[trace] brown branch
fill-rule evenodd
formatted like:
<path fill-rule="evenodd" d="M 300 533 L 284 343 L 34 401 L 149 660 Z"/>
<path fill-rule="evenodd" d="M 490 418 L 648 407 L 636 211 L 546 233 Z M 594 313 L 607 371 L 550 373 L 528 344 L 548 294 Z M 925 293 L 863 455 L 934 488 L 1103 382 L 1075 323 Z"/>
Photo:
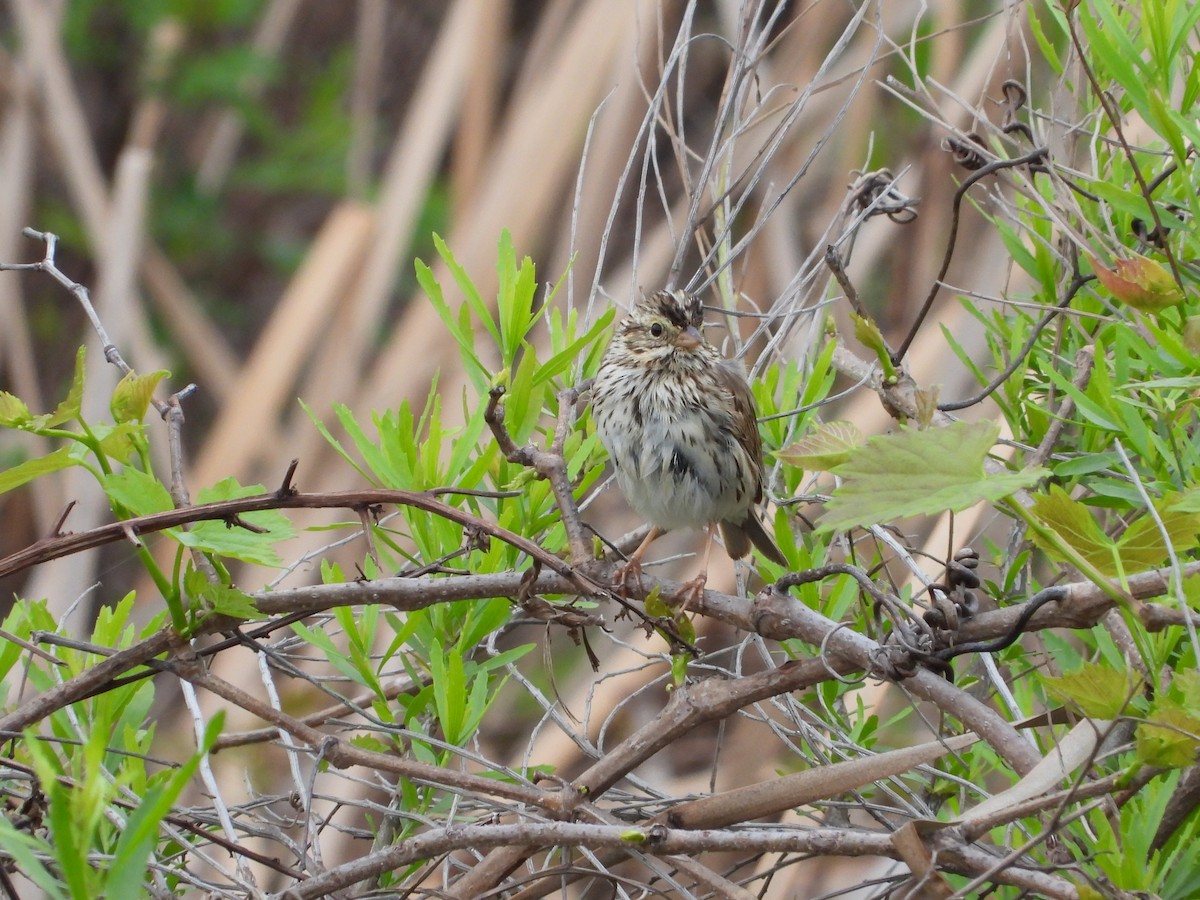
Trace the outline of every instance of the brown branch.
<path fill-rule="evenodd" d="M 450 768 L 423 763 L 397 755 L 365 750 L 337 737 L 312 728 L 300 720 L 285 714 L 234 685 L 213 675 L 196 655 L 187 647 L 176 647 L 177 655 L 169 667 L 181 678 L 276 726 L 309 745 L 310 750 L 340 769 L 358 766 L 391 773 L 404 779 L 532 805 L 552 814 L 562 813 L 564 795 L 556 791 L 545 791 L 523 782 L 487 778 Z"/>
<path fill-rule="evenodd" d="M 261 633 L 268 633 L 298 619 L 338 606 L 386 604 L 405 612 L 457 600 L 517 596 L 524 586 L 538 593 L 569 594 L 579 590 L 575 583 L 557 574 L 543 572 L 529 583 L 524 572 L 507 572 L 490 574 L 447 577 L 390 578 L 371 582 L 349 582 L 251 594 L 263 615 L 282 615 L 262 626 Z M 121 651 L 51 690 L 37 695 L 0 719 L 0 735 L 12 734 L 39 721 L 59 709 L 117 686 L 117 679 L 141 665 L 151 670 L 128 676 L 125 681 L 149 676 L 163 669 L 165 664 L 155 658 L 167 652 L 175 633 L 166 628 L 138 644 Z M 239 620 L 216 614 L 199 623 L 192 633 L 193 637 L 224 632 L 237 625 Z M 204 648 L 197 653 L 204 658 L 243 641 L 239 637 Z"/>
<path fill-rule="evenodd" d="M 853 663 L 856 668 L 882 678 L 892 677 L 889 659 L 893 651 L 905 652 L 897 645 L 882 645 L 850 629 L 843 627 L 787 595 L 782 594 L 771 586 L 764 590 L 754 602 L 760 621 L 771 620 L 772 628 L 827 649 L 831 663 L 840 659 Z M 990 707 L 929 670 L 919 669 L 899 682 L 904 690 L 933 703 L 943 712 L 955 717 L 984 740 L 1022 776 L 1031 770 L 1041 758 L 1040 753 L 1019 735 L 1013 726 Z"/>
<path fill-rule="evenodd" d="M 1089 628 L 1097 624 L 1107 611 L 1115 607 L 1115 601 L 1101 588 L 1089 582 L 1077 582 L 1061 586 L 1064 594 L 1057 603 L 1050 604 L 1037 611 L 1026 625 L 1027 630 L 1040 630 L 1050 628 Z M 957 641 L 984 640 L 1001 636 L 1009 632 L 1022 615 L 1024 604 L 1019 603 L 979 614 L 963 622 L 956 636 Z M 1143 600 L 1168 594 L 1171 589 L 1171 568 L 1164 568 L 1138 573 L 1129 577 L 1121 584 L 1135 600 Z M 1190 617 L 1193 623 L 1200 626 L 1200 614 L 1161 604 L 1144 604 L 1134 609 L 1148 631 L 1161 631 L 1167 627 L 1181 625 Z M 1181 573 L 1184 578 L 1200 574 L 1200 560 L 1182 565 Z"/>
<path fill-rule="evenodd" d="M 14 733 L 42 720 L 56 711 L 100 690 L 114 678 L 166 652 L 175 638 L 171 631 L 164 629 L 133 646 L 118 652 L 69 680 L 36 695 L 15 710 L 0 718 L 0 733 Z"/>
<path fill-rule="evenodd" d="M 574 421 L 574 406 L 579 397 L 575 388 L 566 389 L 558 393 L 559 410 L 554 437 L 549 451 L 541 450 L 531 444 L 521 447 L 516 445 L 505 424 L 501 400 L 505 392 L 503 385 L 490 390 L 485 419 L 505 457 L 511 462 L 531 468 L 541 477 L 547 479 L 555 496 L 571 551 L 571 559 L 574 564 L 581 565 L 592 560 L 594 556 L 588 530 L 583 524 L 570 481 L 564 454 L 564 446 Z"/>
<path fill-rule="evenodd" d="M 567 847 L 610 848 L 632 853 L 695 855 L 707 852 L 792 853 L 826 856 L 862 856 L 897 857 L 891 834 L 860 829 L 820 828 L 786 831 L 751 829 L 733 831 L 715 830 L 685 831 L 658 825 L 643 828 L 561 822 L 526 822 L 512 825 L 466 825 L 432 829 L 393 846 L 333 868 L 272 896 L 270 900 L 301 900 L 322 897 L 388 871 L 464 849 L 517 847 L 529 852 L 550 846 Z M 1011 868 L 994 876 L 997 882 L 1020 886 L 1046 897 L 1077 898 L 1078 892 L 1066 879 L 1029 869 Z M 985 852 L 950 845 L 937 848 L 939 865 L 955 873 L 974 874 L 985 869 L 995 858 Z M 450 896 L 464 897 L 463 878 L 453 886 Z"/>
<path fill-rule="evenodd" d="M 93 329 L 99 337 L 105 359 L 126 375 L 134 371 L 125 361 L 109 336 L 91 300 L 90 293 L 86 287 L 70 278 L 58 268 L 55 260 L 59 237 L 51 232 L 40 232 L 31 228 L 24 228 L 22 234 L 45 244 L 45 252 L 42 259 L 34 263 L 22 264 L 0 263 L 0 271 L 32 271 L 45 273 L 71 293 L 83 309 Z M 159 412 L 165 416 L 168 407 L 161 401 L 151 398 L 151 402 Z"/>
<path fill-rule="evenodd" d="M 263 615 L 311 615 L 337 606 L 385 604 L 407 612 L 444 602 L 519 595 L 523 587 L 535 593 L 569 594 L 581 591 L 575 578 L 543 571 L 527 584 L 524 572 L 506 572 L 444 577 L 388 578 L 374 581 L 319 585 L 251 594 Z M 784 692 L 799 690 L 835 676 L 869 670 L 875 659 L 845 659 L 835 655 L 831 659 L 797 662 L 728 683 L 723 691 L 711 694 L 692 688 L 687 703 L 699 705 L 686 716 L 673 709 L 631 736 L 620 750 L 594 765 L 577 780 L 598 793 L 678 737 L 705 722 L 720 718 L 749 703 Z M 12 733 L 37 722 L 61 708 L 106 689 L 113 680 L 167 652 L 173 633 L 165 629 L 26 702 L 0 720 L 0 732 Z M 809 633 L 819 642 L 837 625 L 820 616 L 821 634 L 792 622 L 788 606 L 753 604 L 742 598 L 707 590 L 694 603 L 692 611 L 773 639 L 803 638 Z M 1114 603 L 1099 587 L 1081 582 L 1062 586 L 1063 599 L 1038 610 L 1026 626 L 1027 630 L 1093 627 Z M 963 623 L 955 638 L 960 641 L 983 641 L 1008 635 L 1023 614 L 1024 604 L 1017 604 L 979 614 Z M 1139 600 L 1161 595 L 1170 590 L 1169 568 L 1131 575 L 1125 584 Z M 1152 631 L 1183 623 L 1183 611 L 1157 604 L 1144 604 L 1141 610 L 1145 626 Z M 633 596 L 641 599 L 656 587 L 666 594 L 681 587 L 681 583 L 645 577 Z M 213 616 L 198 625 L 195 636 L 226 630 L 237 621 L 224 616 Z M 1200 573 L 1200 561 L 1184 565 L 1184 577 Z M 611 575 L 611 566 L 595 570 L 595 577 L 606 581 Z M 1200 625 L 1200 615 L 1192 614 L 1193 621 Z"/>
<path fill-rule="evenodd" d="M 384 489 L 321 493 L 278 492 L 170 510 L 112 523 L 82 532 L 46 538 L 0 560 L 0 578 L 35 565 L 121 540 L 205 520 L 230 520 L 236 516 L 255 511 L 305 508 L 309 509 L 340 508 L 363 510 L 375 505 L 388 504 L 417 508 L 465 526 L 475 528 L 521 550 L 547 568 L 563 576 L 583 594 L 603 593 L 601 586 L 573 567 L 530 540 L 463 510 L 438 501 L 426 493 Z"/>

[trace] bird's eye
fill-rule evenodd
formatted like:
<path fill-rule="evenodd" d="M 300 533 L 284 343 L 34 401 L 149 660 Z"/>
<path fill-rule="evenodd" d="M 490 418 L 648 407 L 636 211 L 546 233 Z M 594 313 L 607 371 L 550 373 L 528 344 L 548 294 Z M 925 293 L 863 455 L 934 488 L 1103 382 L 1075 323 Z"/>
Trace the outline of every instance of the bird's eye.
<path fill-rule="evenodd" d="M 650 328 L 650 333 L 654 338 L 661 337 L 664 332 L 664 325 L 660 322 L 654 322 Z"/>

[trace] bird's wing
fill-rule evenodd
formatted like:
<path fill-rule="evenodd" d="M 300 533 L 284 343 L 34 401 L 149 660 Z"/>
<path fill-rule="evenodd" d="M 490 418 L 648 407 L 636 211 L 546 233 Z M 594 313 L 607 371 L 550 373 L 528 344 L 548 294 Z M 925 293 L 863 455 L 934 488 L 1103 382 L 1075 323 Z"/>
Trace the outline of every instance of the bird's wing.
<path fill-rule="evenodd" d="M 721 364 L 714 369 L 718 381 L 734 398 L 734 414 L 732 420 L 732 427 L 736 438 L 742 447 L 746 450 L 759 474 L 755 503 L 762 500 L 762 463 L 763 453 L 761 436 L 757 425 L 755 404 L 750 386 L 741 363 L 735 360 L 722 359 Z"/>

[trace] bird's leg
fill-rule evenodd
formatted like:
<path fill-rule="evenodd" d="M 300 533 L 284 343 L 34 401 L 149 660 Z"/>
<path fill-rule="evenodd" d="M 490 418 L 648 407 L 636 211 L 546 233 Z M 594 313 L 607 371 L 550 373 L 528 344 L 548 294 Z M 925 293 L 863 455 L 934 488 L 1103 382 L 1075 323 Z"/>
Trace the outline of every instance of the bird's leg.
<path fill-rule="evenodd" d="M 634 581 L 640 590 L 641 583 L 642 559 L 652 542 L 664 532 L 656 526 L 652 526 L 646 536 L 630 556 L 617 573 L 617 581 L 622 597 L 628 598 L 630 581 Z"/>
<path fill-rule="evenodd" d="M 702 596 L 706 586 L 708 569 L 717 523 L 710 523 L 706 531 L 705 547 L 701 572 L 697 577 L 683 585 L 676 594 L 676 600 L 681 603 L 680 612 L 687 612 L 693 603 L 698 601 Z"/>

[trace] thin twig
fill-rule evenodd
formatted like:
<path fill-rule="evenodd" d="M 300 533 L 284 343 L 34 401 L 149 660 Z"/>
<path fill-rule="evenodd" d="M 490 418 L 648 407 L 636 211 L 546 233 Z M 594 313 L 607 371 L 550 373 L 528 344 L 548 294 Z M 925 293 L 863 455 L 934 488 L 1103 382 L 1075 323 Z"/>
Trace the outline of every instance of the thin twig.
<path fill-rule="evenodd" d="M 920 330 L 942 286 L 953 257 L 957 238 L 962 204 L 970 188 L 985 177 L 1006 169 L 1034 164 L 1044 159 L 1049 151 L 1046 147 L 1040 147 L 1019 157 L 997 160 L 971 173 L 955 192 L 951 209 L 951 219 L 946 246 L 941 264 L 924 301 L 906 336 L 892 357 L 893 364 L 900 365 Z"/>

